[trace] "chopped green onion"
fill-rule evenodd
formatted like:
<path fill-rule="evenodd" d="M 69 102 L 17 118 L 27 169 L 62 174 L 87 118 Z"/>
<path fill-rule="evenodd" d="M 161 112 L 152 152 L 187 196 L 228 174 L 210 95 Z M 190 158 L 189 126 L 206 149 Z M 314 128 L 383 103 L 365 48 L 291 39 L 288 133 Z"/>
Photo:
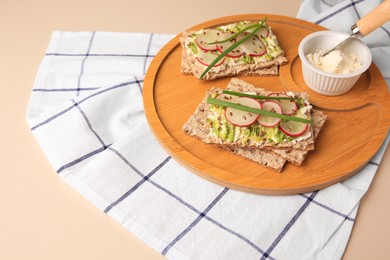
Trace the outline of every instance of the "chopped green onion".
<path fill-rule="evenodd" d="M 276 100 L 297 100 L 300 98 L 292 97 L 286 97 L 270 96 L 266 96 L 250 94 L 238 92 L 226 90 L 223 90 L 223 93 L 226 94 L 242 97 L 250 97 L 255 99 L 259 99 Z"/>
<path fill-rule="evenodd" d="M 238 41 L 236 42 L 219 55 L 205 70 L 201 75 L 200 78 L 201 79 L 204 77 L 213 66 L 231 51 L 233 50 L 248 39 L 257 32 L 260 28 L 265 23 L 266 19 L 266 18 L 260 23 L 255 25 L 257 26 L 253 27 L 256 29 L 252 31 L 252 32 L 242 38 Z M 239 32 L 242 33 L 243 31 Z"/>
<path fill-rule="evenodd" d="M 266 110 L 258 109 L 246 106 L 231 102 L 208 97 L 207 99 L 207 103 L 214 105 L 226 107 L 230 107 L 236 109 L 252 113 L 272 117 L 280 118 L 286 120 L 294 121 L 298 122 L 305 123 L 313 124 L 313 121 L 306 119 L 298 117 L 290 116 L 272 112 Z"/>

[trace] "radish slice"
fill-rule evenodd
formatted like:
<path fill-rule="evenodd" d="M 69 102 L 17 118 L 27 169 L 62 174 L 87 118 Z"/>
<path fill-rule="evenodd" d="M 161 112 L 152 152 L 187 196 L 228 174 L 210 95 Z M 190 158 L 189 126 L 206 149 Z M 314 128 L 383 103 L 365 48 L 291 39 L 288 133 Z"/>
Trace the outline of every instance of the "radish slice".
<path fill-rule="evenodd" d="M 202 51 L 200 50 L 197 55 L 196 60 L 197 58 L 198 62 L 205 66 L 209 66 L 218 56 L 218 54 L 214 52 L 206 51 Z M 224 63 L 225 58 L 222 58 L 219 62 L 214 65 L 214 67 L 217 67 Z"/>
<path fill-rule="evenodd" d="M 222 100 L 226 101 L 233 102 L 238 98 L 240 97 L 232 95 L 226 94 L 218 94 L 220 95 L 216 96 L 216 99 Z"/>
<path fill-rule="evenodd" d="M 235 109 L 233 108 L 227 107 L 225 111 L 225 116 L 228 121 L 234 125 L 239 126 L 249 126 L 251 125 L 258 119 L 259 115 L 244 111 Z M 259 109 L 261 109 L 261 105 L 256 99 L 245 97 L 240 97 L 234 100 L 235 103 Z"/>
<path fill-rule="evenodd" d="M 197 35 L 196 42 L 200 49 L 204 50 L 205 51 L 212 51 L 217 50 L 217 44 L 207 44 L 210 43 L 215 42 L 219 40 L 219 39 L 223 33 L 217 30 L 213 29 L 208 29 L 206 30 L 205 30 L 200 34 Z"/>
<path fill-rule="evenodd" d="M 265 54 L 266 52 L 266 48 L 264 44 L 260 39 L 258 36 L 254 35 L 242 43 L 239 47 L 242 51 L 246 53 L 250 56 L 261 56 Z M 244 33 L 237 37 L 237 41 L 238 40 L 246 35 L 246 33 Z"/>
<path fill-rule="evenodd" d="M 227 54 L 225 55 L 228 57 L 233 58 L 237 58 L 241 57 L 244 53 L 241 49 L 237 48 L 234 49 L 230 52 Z"/>
<path fill-rule="evenodd" d="M 260 125 L 267 127 L 271 127 L 275 126 L 280 123 L 281 119 L 279 118 L 260 115 L 258 119 L 257 120 Z M 281 114 L 282 114 L 282 108 L 279 103 L 272 101 L 264 101 L 262 104 L 262 109 L 265 110 L 276 113 Z"/>
<path fill-rule="evenodd" d="M 230 41 L 222 43 L 217 43 L 217 47 L 218 49 L 221 53 L 227 49 L 237 41 L 235 39 Z M 237 47 L 227 54 L 226 55 L 227 57 L 236 58 L 237 58 L 243 55 L 244 53 L 241 49 Z M 222 41 L 231 36 L 227 33 L 220 37 L 219 41 Z"/>
<path fill-rule="evenodd" d="M 269 30 L 267 28 L 263 27 L 262 27 L 258 30 L 257 34 L 264 38 L 268 37 L 269 33 Z"/>
<path fill-rule="evenodd" d="M 292 121 L 288 121 L 282 120 L 279 125 L 279 129 L 287 135 L 291 137 L 297 137 L 303 135 L 308 129 L 310 124 Z"/>
<path fill-rule="evenodd" d="M 278 101 L 281 105 L 283 113 L 283 114 L 287 115 L 291 115 L 295 114 L 298 109 L 298 107 L 297 103 L 293 100 L 278 100 Z M 267 96 L 274 97 L 289 97 L 289 96 L 283 93 L 272 93 Z"/>

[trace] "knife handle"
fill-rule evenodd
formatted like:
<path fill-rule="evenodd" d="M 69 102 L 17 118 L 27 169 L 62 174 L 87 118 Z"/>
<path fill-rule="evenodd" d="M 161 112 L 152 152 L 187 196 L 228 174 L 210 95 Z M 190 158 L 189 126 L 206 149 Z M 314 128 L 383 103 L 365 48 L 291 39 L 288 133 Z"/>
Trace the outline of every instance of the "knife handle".
<path fill-rule="evenodd" d="M 356 26 L 359 30 L 359 35 L 360 33 L 363 37 L 367 35 L 385 23 L 390 20 L 390 0 L 386 0 L 383 2 L 372 11 L 362 18 L 357 22 L 356 21 Z"/>

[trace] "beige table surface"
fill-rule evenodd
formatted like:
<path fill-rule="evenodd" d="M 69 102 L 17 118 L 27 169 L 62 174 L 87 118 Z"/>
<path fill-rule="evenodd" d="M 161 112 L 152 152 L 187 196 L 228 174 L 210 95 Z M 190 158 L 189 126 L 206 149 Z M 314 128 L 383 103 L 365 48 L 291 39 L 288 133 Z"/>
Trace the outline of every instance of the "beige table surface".
<path fill-rule="evenodd" d="M 101 31 L 177 33 L 204 21 L 224 16 L 249 13 L 267 13 L 296 17 L 300 1 L 274 0 L 233 1 L 229 0 L 208 1 L 204 0 L 189 1 L 169 0 L 164 1 L 138 0 L 76 0 L 51 1 L 37 0 L 0 0 L 0 174 L 0 259 L 165 259 L 160 254 L 149 247 L 94 206 L 61 180 L 51 167 L 28 128 L 25 118 L 29 98 L 34 79 L 53 30 L 74 31 Z M 390 149 L 388 149 L 368 193 L 363 198 L 344 259 L 390 259 L 390 174 Z"/>

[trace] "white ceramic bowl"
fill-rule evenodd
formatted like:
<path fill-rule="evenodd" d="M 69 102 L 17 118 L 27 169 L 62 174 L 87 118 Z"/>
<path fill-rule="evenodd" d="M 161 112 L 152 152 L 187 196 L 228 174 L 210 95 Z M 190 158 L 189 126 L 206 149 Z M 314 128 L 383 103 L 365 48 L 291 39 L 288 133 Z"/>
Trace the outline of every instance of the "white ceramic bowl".
<path fill-rule="evenodd" d="M 347 92 L 355 85 L 361 74 L 365 72 L 369 67 L 372 61 L 371 53 L 368 47 L 360 40 L 356 38 L 352 38 L 340 47 L 341 50 L 350 53 L 355 53 L 358 55 L 358 59 L 362 62 L 362 66 L 355 71 L 347 74 L 335 74 L 323 71 L 310 63 L 306 57 L 307 54 L 316 52 L 319 49 L 329 50 L 330 49 L 348 37 L 350 35 L 342 32 L 328 31 L 319 31 L 306 36 L 300 43 L 298 50 L 299 56 L 302 62 L 302 70 L 305 83 L 314 91 L 320 94 L 332 96 L 341 95 Z"/>

